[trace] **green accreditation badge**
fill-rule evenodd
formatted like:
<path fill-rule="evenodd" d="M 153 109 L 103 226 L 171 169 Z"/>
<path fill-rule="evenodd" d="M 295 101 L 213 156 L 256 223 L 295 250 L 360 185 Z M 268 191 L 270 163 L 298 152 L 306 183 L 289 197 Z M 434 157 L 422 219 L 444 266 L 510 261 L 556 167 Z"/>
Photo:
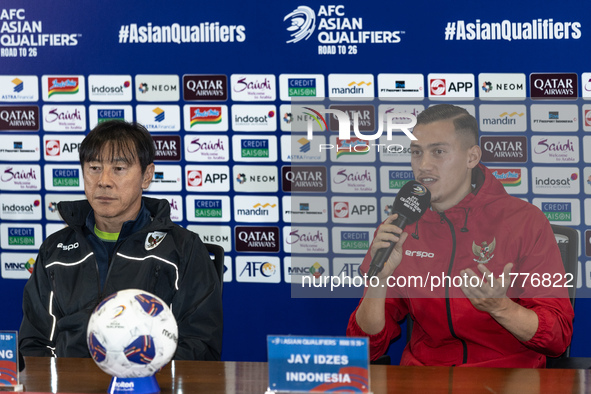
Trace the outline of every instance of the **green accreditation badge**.
<path fill-rule="evenodd" d="M 369 338 L 334 337 L 267 336 L 268 354 L 269 386 L 268 392 L 350 392 L 370 393 L 369 370 Z"/>

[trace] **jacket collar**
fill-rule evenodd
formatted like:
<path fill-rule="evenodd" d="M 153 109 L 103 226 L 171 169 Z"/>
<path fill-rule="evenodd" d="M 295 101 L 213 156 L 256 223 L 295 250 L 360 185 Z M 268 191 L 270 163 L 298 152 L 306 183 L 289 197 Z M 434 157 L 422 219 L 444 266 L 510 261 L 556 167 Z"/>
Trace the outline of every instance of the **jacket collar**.
<path fill-rule="evenodd" d="M 165 227 L 169 227 L 173 225 L 170 219 L 170 206 L 167 200 L 163 199 L 157 199 L 146 197 L 142 197 L 142 207 L 138 216 L 135 221 L 129 221 L 124 224 L 122 231 L 127 230 L 128 223 L 131 223 L 133 230 L 137 230 L 133 224 L 143 220 L 145 226 L 149 221 L 144 220 L 146 216 L 153 221 L 149 227 L 156 226 L 160 228 Z M 78 231 L 81 231 L 87 224 L 88 215 L 93 216 L 93 211 L 90 203 L 86 200 L 81 200 L 77 201 L 63 201 L 58 203 L 58 210 L 62 218 L 67 225 Z M 91 221 L 94 223 L 94 216 Z"/>

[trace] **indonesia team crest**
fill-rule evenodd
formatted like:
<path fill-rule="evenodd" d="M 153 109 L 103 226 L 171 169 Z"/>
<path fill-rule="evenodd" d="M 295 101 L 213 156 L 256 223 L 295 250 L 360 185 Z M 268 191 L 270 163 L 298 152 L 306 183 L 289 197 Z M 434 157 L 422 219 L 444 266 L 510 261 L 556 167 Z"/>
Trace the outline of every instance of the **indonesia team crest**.
<path fill-rule="evenodd" d="M 477 258 L 473 260 L 478 263 L 485 264 L 489 262 L 494 256 L 493 252 L 494 252 L 496 245 L 496 238 L 493 238 L 493 241 L 489 244 L 485 240 L 479 247 L 473 240 L 472 250 L 474 254 Z"/>
<path fill-rule="evenodd" d="M 148 234 L 146 238 L 145 244 L 145 248 L 146 250 L 150 250 L 156 248 L 162 241 L 165 237 L 167 233 L 163 232 L 156 231 Z"/>

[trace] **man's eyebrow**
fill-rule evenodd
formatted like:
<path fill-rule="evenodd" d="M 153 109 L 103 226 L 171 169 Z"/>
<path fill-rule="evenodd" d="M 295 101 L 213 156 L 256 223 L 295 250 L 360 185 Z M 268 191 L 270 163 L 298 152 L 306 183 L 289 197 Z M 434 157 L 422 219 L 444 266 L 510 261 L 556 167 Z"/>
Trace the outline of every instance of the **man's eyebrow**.
<path fill-rule="evenodd" d="M 427 146 L 423 147 L 419 144 L 415 142 L 411 142 L 410 148 L 411 147 L 427 149 L 432 148 L 445 146 L 449 146 L 449 143 L 445 142 L 440 142 L 428 144 Z"/>

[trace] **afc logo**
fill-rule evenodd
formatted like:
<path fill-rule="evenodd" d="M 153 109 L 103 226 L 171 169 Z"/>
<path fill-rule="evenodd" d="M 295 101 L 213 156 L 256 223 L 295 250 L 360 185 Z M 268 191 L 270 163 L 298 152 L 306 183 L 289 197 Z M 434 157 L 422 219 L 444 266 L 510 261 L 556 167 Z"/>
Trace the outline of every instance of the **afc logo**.
<path fill-rule="evenodd" d="M 344 264 L 340 271 L 338 272 L 337 273 L 335 269 L 335 276 L 340 277 L 351 277 L 362 276 L 360 272 L 360 268 L 361 264 L 359 263 L 344 263 Z"/>
<path fill-rule="evenodd" d="M 245 275 L 251 278 L 259 276 L 259 275 L 268 278 L 274 275 L 276 271 L 277 267 L 273 264 L 268 262 L 246 262 L 239 276 L 241 277 Z"/>

